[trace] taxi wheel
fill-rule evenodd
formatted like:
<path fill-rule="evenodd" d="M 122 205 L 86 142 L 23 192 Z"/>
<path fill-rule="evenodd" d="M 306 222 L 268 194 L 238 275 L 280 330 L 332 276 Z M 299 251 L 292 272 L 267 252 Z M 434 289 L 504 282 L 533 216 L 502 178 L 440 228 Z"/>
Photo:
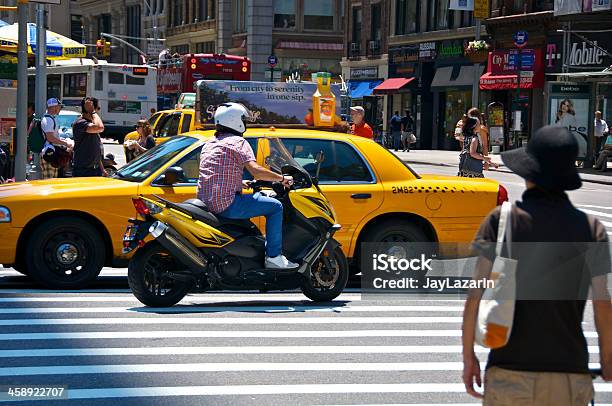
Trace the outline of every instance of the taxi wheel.
<path fill-rule="evenodd" d="M 104 264 L 105 256 L 105 246 L 99 233 L 91 224 L 81 219 L 73 217 L 65 217 L 48 220 L 34 230 L 27 244 L 26 262 L 29 275 L 46 288 L 55 289 L 80 289 L 86 287 L 95 281 Z"/>

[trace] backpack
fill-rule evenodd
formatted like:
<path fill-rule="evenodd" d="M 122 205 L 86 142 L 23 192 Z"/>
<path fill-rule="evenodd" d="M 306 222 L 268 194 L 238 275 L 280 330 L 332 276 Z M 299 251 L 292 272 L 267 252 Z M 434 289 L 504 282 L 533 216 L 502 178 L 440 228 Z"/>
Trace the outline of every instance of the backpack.
<path fill-rule="evenodd" d="M 34 117 L 29 130 L 28 135 L 27 143 L 29 151 L 36 153 L 41 153 L 42 150 L 46 141 L 46 136 L 43 131 L 41 125 L 42 118 Z M 46 115 L 42 117 L 50 117 L 53 121 L 55 129 L 56 124 L 55 120 L 51 115 Z"/>

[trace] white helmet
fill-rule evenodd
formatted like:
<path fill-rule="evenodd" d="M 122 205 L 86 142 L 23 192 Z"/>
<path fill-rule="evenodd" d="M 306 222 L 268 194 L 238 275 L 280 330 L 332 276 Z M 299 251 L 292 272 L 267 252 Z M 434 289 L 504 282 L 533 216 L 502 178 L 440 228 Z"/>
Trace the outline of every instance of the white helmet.
<path fill-rule="evenodd" d="M 229 102 L 218 106 L 214 115 L 214 124 L 225 127 L 235 131 L 241 134 L 246 131 L 246 119 L 248 118 L 249 114 L 248 110 L 243 105 L 238 103 Z"/>

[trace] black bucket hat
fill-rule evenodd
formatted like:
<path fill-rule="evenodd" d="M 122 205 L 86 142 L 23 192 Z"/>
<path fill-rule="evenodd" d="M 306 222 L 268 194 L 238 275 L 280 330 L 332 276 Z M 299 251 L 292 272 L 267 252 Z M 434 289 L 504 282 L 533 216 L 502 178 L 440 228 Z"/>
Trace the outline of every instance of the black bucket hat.
<path fill-rule="evenodd" d="M 582 182 L 575 166 L 575 162 L 578 154 L 578 143 L 567 128 L 558 126 L 547 126 L 538 130 L 525 147 L 501 153 L 503 163 L 516 174 L 546 189 L 553 190 L 574 190 L 581 187 Z"/>

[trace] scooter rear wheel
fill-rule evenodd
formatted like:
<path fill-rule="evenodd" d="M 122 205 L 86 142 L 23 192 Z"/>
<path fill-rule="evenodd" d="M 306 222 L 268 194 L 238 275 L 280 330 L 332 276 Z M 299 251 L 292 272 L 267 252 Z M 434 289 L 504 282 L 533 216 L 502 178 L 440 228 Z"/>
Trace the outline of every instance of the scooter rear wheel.
<path fill-rule="evenodd" d="M 340 246 L 330 251 L 326 249 L 319 259 L 313 265 L 308 279 L 302 284 L 301 289 L 304 295 L 315 302 L 324 302 L 333 300 L 340 295 L 346 286 L 349 276 L 349 267 L 348 262 Z"/>
<path fill-rule="evenodd" d="M 138 250 L 130 262 L 128 268 L 128 282 L 131 289 L 136 298 L 142 303 L 148 306 L 157 307 L 169 307 L 174 305 L 181 301 L 193 287 L 193 283 L 185 282 L 169 278 L 166 274 L 171 271 L 178 270 L 182 268 L 169 252 L 164 249 L 160 244 L 155 241 Z"/>

